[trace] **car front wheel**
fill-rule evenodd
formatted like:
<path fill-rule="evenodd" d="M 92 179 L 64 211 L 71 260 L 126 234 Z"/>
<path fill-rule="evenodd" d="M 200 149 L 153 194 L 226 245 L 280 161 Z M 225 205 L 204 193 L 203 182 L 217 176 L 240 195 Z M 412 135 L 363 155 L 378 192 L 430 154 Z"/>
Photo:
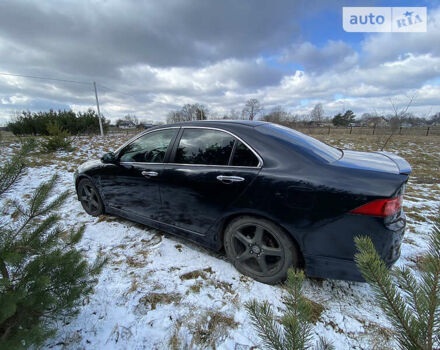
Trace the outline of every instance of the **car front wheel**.
<path fill-rule="evenodd" d="M 242 216 L 235 219 L 227 226 L 224 236 L 224 243 L 226 254 L 228 258 L 240 272 L 253 278 L 258 281 L 268 284 L 275 284 L 284 281 L 287 276 L 287 270 L 291 267 L 296 267 L 298 263 L 298 253 L 295 245 L 282 229 L 270 221 L 249 216 Z"/>
<path fill-rule="evenodd" d="M 104 210 L 103 203 L 97 189 L 89 179 L 83 179 L 79 182 L 77 191 L 78 193 L 78 197 L 84 209 L 89 215 L 96 216 L 103 214 Z"/>

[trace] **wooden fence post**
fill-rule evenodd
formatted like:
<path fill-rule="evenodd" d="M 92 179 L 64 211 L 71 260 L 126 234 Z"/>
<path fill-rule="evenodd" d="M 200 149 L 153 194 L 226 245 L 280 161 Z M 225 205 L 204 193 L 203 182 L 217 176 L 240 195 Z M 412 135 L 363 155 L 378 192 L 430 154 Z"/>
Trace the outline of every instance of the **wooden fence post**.
<path fill-rule="evenodd" d="M 429 136 L 430 127 L 428 126 L 426 134 L 426 136 Z"/>
<path fill-rule="evenodd" d="M 330 134 L 330 125 L 328 128 L 328 134 Z"/>
<path fill-rule="evenodd" d="M 402 130 L 402 126 L 400 126 L 399 133 L 400 136 L 402 133 L 401 134 Z"/>
<path fill-rule="evenodd" d="M 373 131 L 373 135 L 375 135 L 376 125 L 377 124 L 374 124 Z"/>
<path fill-rule="evenodd" d="M 353 127 L 351 125 L 350 130 L 350 134 L 351 136 L 352 132 Z"/>

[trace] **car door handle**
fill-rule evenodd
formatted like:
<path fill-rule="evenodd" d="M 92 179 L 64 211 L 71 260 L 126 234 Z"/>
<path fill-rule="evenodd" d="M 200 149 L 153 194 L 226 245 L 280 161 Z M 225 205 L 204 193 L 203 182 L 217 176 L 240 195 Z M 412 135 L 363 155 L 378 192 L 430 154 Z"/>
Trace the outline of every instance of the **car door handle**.
<path fill-rule="evenodd" d="M 154 177 L 158 176 L 158 173 L 154 171 L 142 171 L 141 174 L 146 177 Z"/>
<path fill-rule="evenodd" d="M 235 176 L 228 176 L 220 175 L 216 177 L 217 179 L 218 180 L 224 183 L 241 182 L 245 180 L 243 177 Z"/>

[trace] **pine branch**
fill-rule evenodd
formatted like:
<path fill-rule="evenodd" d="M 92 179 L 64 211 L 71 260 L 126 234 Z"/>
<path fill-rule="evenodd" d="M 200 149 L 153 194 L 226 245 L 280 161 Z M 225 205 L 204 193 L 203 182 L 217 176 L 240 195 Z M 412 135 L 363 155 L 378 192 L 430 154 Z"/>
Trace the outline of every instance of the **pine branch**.
<path fill-rule="evenodd" d="M 287 341 L 286 348 L 297 349 L 306 349 L 311 337 L 311 326 L 310 324 L 311 310 L 309 302 L 303 297 L 302 288 L 304 277 L 303 271 L 295 272 L 292 269 L 288 271 L 288 276 L 285 287 L 288 294 L 283 299 L 283 301 L 286 306 L 286 312 L 282 322 L 283 325 L 287 334 L 285 338 Z"/>
<path fill-rule="evenodd" d="M 399 283 L 402 287 L 403 291 L 408 297 L 412 304 L 411 306 L 414 311 L 417 315 L 418 320 L 421 325 L 425 316 L 424 308 L 422 302 L 423 296 L 419 287 L 416 280 L 409 269 L 405 267 L 406 268 L 397 269 L 396 274 Z"/>
<path fill-rule="evenodd" d="M 46 339 L 53 334 L 52 323 L 48 319 L 54 320 L 61 316 L 71 316 L 76 312 L 82 301 L 92 290 L 96 280 L 93 276 L 99 272 L 106 260 L 99 258 L 90 266 L 73 245 L 81 239 L 85 227 L 71 231 L 64 241 L 62 237 L 63 229 L 57 225 L 60 217 L 53 211 L 60 207 L 67 197 L 68 192 L 64 192 L 50 200 L 55 186 L 56 176 L 46 182 L 40 185 L 25 206 L 13 201 L 17 213 L 22 215 L 18 225 L 4 226 L 0 227 L 0 271 L 1 275 L 0 282 L 0 348 L 7 348 L 25 342 L 27 346 L 32 345 L 37 348 Z M 0 171 L 0 179 L 3 174 L 3 167 Z"/>
<path fill-rule="evenodd" d="M 319 336 L 319 340 L 316 345 L 315 348 L 317 350 L 335 350 L 335 348 L 332 343 L 328 341 L 328 340 L 321 336 Z"/>
<path fill-rule="evenodd" d="M 23 143 L 19 151 L 8 161 L 0 169 L 0 196 L 10 189 L 21 176 L 26 165 L 26 156 L 36 145 L 35 140 L 32 139 L 24 143 Z"/>
<path fill-rule="evenodd" d="M 250 315 L 252 323 L 258 331 L 259 336 L 268 348 L 279 350 L 284 350 L 283 340 L 283 336 L 279 325 L 276 321 L 272 310 L 270 305 L 267 301 L 262 303 L 258 303 L 255 299 L 245 304 L 246 309 Z"/>
<path fill-rule="evenodd" d="M 430 235 L 430 242 L 429 247 L 430 247 L 428 255 L 424 260 L 422 266 L 422 281 L 423 279 L 422 287 L 427 293 L 428 305 L 427 309 L 428 313 L 427 330 L 427 348 L 432 350 L 434 339 L 434 331 L 440 323 L 440 237 L 439 220 L 438 220 Z"/>
<path fill-rule="evenodd" d="M 270 306 L 267 302 L 259 303 L 255 300 L 245 305 L 250 315 L 253 325 L 258 329 L 259 336 L 268 348 L 277 350 L 281 349 L 298 350 L 302 350 L 310 348 L 312 335 L 311 308 L 310 302 L 303 296 L 303 291 L 304 271 L 295 272 L 293 269 L 289 269 L 287 281 L 285 285 L 285 293 L 282 299 L 285 306 L 284 313 L 281 320 L 281 324 L 276 320 Z M 322 349 L 332 349 L 331 344 L 330 346 Z M 328 345 L 330 343 L 324 342 Z"/>
<path fill-rule="evenodd" d="M 21 175 L 25 167 L 23 163 L 19 163 L 17 159 L 13 159 L 8 163 L 1 170 L 2 175 L 0 179 L 0 196 L 10 189 L 12 186 L 18 179 Z"/>
<path fill-rule="evenodd" d="M 0 271 L 2 275 L 2 278 L 5 279 L 9 279 L 9 273 L 6 265 L 3 259 L 0 259 Z"/>
<path fill-rule="evenodd" d="M 423 343 L 421 344 L 417 333 L 414 332 L 414 328 L 417 328 L 417 322 L 407 309 L 404 301 L 398 292 L 391 279 L 389 272 L 377 253 L 371 240 L 369 237 L 356 237 L 355 242 L 359 253 L 355 255 L 355 260 L 365 279 L 373 288 L 376 295 L 380 300 L 382 309 L 385 311 L 388 317 L 399 330 L 398 335 L 401 345 L 408 349 L 413 349 L 414 347 L 418 349 L 424 349 Z"/>
<path fill-rule="evenodd" d="M 35 216 L 39 214 L 41 215 L 45 214 L 43 212 L 39 213 L 40 209 L 44 204 L 53 188 L 58 177 L 55 173 L 50 180 L 41 184 L 35 191 L 31 198 L 30 203 L 29 216 Z"/>

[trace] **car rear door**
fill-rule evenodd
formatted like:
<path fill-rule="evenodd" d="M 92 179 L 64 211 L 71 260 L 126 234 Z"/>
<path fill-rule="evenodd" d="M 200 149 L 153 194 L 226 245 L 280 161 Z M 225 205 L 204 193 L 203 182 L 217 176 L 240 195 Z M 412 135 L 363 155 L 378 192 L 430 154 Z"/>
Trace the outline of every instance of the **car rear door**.
<path fill-rule="evenodd" d="M 100 186 L 105 199 L 106 204 L 116 209 L 147 218 L 155 219 L 160 208 L 161 204 L 159 189 L 159 183 L 165 160 L 169 155 L 171 151 L 172 145 L 178 133 L 179 128 L 169 128 L 156 130 L 141 136 L 124 147 L 117 154 L 118 162 L 110 167 L 106 167 L 102 172 L 100 178 Z"/>
<path fill-rule="evenodd" d="M 161 174 L 160 181 L 160 187 L 162 202 L 160 220 L 183 229 L 204 234 L 215 221 L 222 216 L 225 209 L 239 197 L 258 174 L 262 165 L 261 158 L 242 141 L 227 131 L 217 129 L 201 127 L 183 127 L 180 132 L 170 159 L 170 163 L 166 164 Z"/>

